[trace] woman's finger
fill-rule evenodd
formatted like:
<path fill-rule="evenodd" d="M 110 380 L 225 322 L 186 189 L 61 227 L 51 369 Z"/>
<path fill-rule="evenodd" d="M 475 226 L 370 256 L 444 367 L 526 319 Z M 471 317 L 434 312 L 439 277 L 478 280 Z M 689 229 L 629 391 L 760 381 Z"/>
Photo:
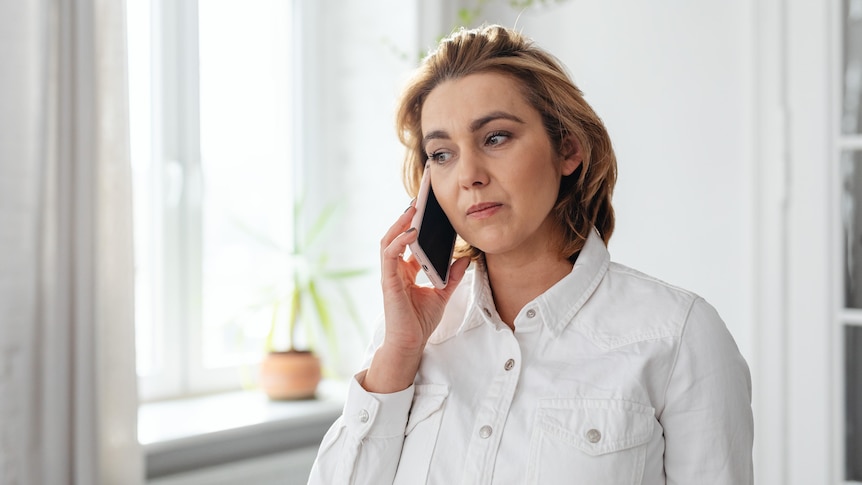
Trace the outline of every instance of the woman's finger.
<path fill-rule="evenodd" d="M 411 228 L 394 237 L 389 245 L 384 248 L 381 253 L 382 278 L 384 282 L 388 281 L 392 284 L 399 280 L 402 272 L 410 273 L 406 276 L 411 276 L 415 278 L 415 274 L 418 269 L 416 263 L 412 264 L 405 262 L 404 255 L 407 245 L 414 241 L 417 237 L 417 232 L 415 228 Z"/>
<path fill-rule="evenodd" d="M 383 256 L 384 260 L 397 257 L 402 261 L 404 261 L 404 255 L 408 245 L 415 240 L 417 236 L 415 228 L 409 228 L 409 229 L 397 235 L 387 247 L 383 251 Z"/>
<path fill-rule="evenodd" d="M 415 212 L 414 202 L 412 200 L 411 203 L 405 211 L 388 230 L 381 241 L 381 253 L 391 244 L 393 240 L 408 229 L 411 221 Z"/>

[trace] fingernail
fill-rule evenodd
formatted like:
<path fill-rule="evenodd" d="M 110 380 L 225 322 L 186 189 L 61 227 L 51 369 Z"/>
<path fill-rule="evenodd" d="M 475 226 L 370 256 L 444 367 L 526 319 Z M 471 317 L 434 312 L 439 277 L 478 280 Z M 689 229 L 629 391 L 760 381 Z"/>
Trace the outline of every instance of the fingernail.
<path fill-rule="evenodd" d="M 408 234 L 413 232 L 417 230 L 416 229 L 415 227 L 412 227 L 406 231 L 405 230 L 405 234 Z"/>
<path fill-rule="evenodd" d="M 416 199 L 415 197 L 414 199 L 412 199 L 409 205 L 405 210 L 404 212 L 406 213 L 408 210 L 414 206 Z"/>

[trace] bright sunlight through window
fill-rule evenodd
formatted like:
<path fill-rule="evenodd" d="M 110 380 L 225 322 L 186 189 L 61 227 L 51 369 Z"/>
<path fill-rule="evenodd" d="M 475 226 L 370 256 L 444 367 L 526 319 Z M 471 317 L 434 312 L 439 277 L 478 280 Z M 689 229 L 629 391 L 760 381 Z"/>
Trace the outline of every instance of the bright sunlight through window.
<path fill-rule="evenodd" d="M 240 387 L 245 379 L 257 374 L 254 366 L 260 358 L 271 312 L 271 294 L 289 274 L 284 250 L 291 247 L 294 188 L 291 93 L 293 83 L 291 2 L 280 0 L 208 0 L 192 1 L 128 0 L 130 106 L 135 215 L 137 356 L 143 400 Z"/>

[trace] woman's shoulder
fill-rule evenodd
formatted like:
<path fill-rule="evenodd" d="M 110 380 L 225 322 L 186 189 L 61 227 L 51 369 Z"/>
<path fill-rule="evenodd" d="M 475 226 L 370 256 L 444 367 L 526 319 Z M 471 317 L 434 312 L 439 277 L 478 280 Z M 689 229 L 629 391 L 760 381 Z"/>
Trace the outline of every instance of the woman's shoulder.
<path fill-rule="evenodd" d="M 684 298 L 697 298 L 698 296 L 693 292 L 688 290 L 664 281 L 659 278 L 650 275 L 625 265 L 615 262 L 610 262 L 608 270 L 608 276 L 617 280 L 617 282 L 626 282 L 630 285 L 663 293 L 667 293 L 668 296 L 675 295 Z"/>
<path fill-rule="evenodd" d="M 696 305 L 712 308 L 706 301 L 695 293 L 618 263 L 611 263 L 604 277 L 576 318 L 579 328 L 591 336 L 595 342 L 608 349 L 644 340 L 681 337 Z"/>

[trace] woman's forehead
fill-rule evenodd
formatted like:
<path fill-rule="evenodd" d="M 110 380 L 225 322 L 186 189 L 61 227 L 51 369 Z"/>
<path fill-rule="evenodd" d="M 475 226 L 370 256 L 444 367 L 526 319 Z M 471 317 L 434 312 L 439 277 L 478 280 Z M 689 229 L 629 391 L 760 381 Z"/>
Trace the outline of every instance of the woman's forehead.
<path fill-rule="evenodd" d="M 445 81 L 437 86 L 430 92 L 422 106 L 421 115 L 422 137 L 433 131 L 469 128 L 482 118 L 506 112 L 512 117 L 524 120 L 539 115 L 524 97 L 520 82 L 511 76 L 494 72 L 484 72 Z"/>

